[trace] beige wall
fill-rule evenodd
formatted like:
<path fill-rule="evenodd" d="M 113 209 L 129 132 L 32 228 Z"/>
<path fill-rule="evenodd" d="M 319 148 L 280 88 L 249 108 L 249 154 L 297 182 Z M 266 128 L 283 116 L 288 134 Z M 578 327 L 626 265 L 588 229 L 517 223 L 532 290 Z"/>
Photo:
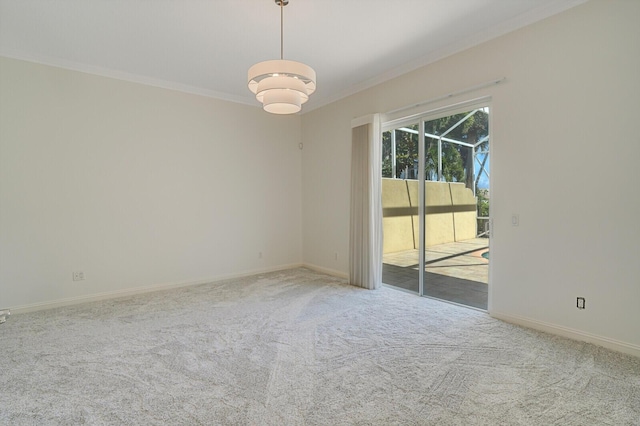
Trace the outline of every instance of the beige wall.
<path fill-rule="evenodd" d="M 489 309 L 493 314 L 558 332 L 606 342 L 640 352 L 640 310 L 636 309 L 640 294 L 640 263 L 636 259 L 640 249 L 640 193 L 637 188 L 640 181 L 640 142 L 636 124 L 640 115 L 640 58 L 636 41 L 640 39 L 640 2 L 627 0 L 592 0 L 567 11 L 303 115 L 303 242 L 305 263 L 346 274 L 348 241 L 351 119 L 369 114 L 389 111 L 463 89 L 495 78 L 506 77 L 505 83 L 424 107 L 428 110 L 483 96 L 491 96 L 492 161 L 491 166 L 491 202 L 494 237 L 491 244 Z M 587 310 L 575 308 L 576 296 L 586 297 Z M 520 226 L 511 226 L 511 213 L 520 214 Z M 336 262 L 332 254 L 342 254 Z"/>
<path fill-rule="evenodd" d="M 425 223 L 425 244 L 428 246 L 476 238 L 476 200 L 471 190 L 466 188 L 463 183 L 430 182 L 425 182 L 425 202 L 426 206 Z M 382 183 L 382 199 L 383 213 L 384 253 L 389 253 L 414 249 L 419 247 L 418 180 L 404 180 L 383 178 Z"/>
<path fill-rule="evenodd" d="M 14 308 L 175 283 L 190 283 L 301 263 L 301 223 L 300 116 L 276 117 L 252 107 L 0 57 L 0 306 Z M 72 271 L 84 271 L 86 281 L 72 282 Z"/>
<path fill-rule="evenodd" d="M 636 125 L 640 112 L 640 59 L 636 44 L 640 37 L 640 2 L 629 0 L 593 0 L 572 9 L 301 116 L 275 117 L 250 107 L 8 59 L 0 58 L 0 305 L 11 307 L 104 294 L 166 283 L 189 282 L 279 267 L 301 262 L 342 275 L 347 274 L 351 119 L 368 114 L 388 111 L 505 76 L 506 83 L 428 106 L 434 109 L 455 101 L 490 95 L 492 139 L 491 187 L 493 227 L 489 308 L 492 314 L 558 332 L 597 339 L 640 352 L 639 276 L 640 202 L 638 195 L 640 144 Z M 86 281 L 70 281 L 72 270 L 84 270 Z M 576 296 L 586 297 L 587 310 L 575 310 Z M 511 213 L 520 213 L 520 227 L 511 227 Z M 305 142 L 301 160 L 298 142 Z"/>

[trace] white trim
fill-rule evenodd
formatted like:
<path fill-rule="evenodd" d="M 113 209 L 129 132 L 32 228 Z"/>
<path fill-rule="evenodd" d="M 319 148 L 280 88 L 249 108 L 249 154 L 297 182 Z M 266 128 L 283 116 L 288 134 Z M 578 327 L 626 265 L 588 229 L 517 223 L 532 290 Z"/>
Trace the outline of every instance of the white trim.
<path fill-rule="evenodd" d="M 349 277 L 348 273 L 346 273 L 339 271 L 318 266 L 313 264 L 303 263 L 301 266 L 312 270 L 318 272 L 328 275 L 343 279 L 348 281 Z"/>
<path fill-rule="evenodd" d="M 500 143 L 496 141 L 493 130 L 495 121 L 494 118 L 496 114 L 493 104 L 493 98 L 489 97 L 486 104 L 489 108 L 488 127 L 489 125 L 489 153 L 490 169 L 492 166 L 494 171 L 500 167 L 498 163 L 496 168 L 495 157 L 496 147 L 500 150 Z M 488 290 L 487 311 L 492 312 L 494 293 L 493 288 L 494 268 L 495 262 L 489 259 L 488 276 Z M 493 211 L 489 205 L 489 254 L 495 247 L 495 239 L 494 234 L 493 219 L 495 216 L 495 204 Z M 489 178 L 489 186 L 490 194 L 496 195 L 495 187 L 494 172 L 491 172 Z"/>
<path fill-rule="evenodd" d="M 254 96 L 241 97 L 232 95 L 203 88 L 141 75 L 134 74 L 96 66 L 78 63 L 70 61 L 38 55 L 34 55 L 19 51 L 0 49 L 0 56 L 12 59 L 19 60 L 68 70 L 93 75 L 165 89 L 202 96 L 219 100 L 242 104 L 262 108 L 261 104 L 256 103 Z"/>
<path fill-rule="evenodd" d="M 377 114 L 369 114 L 367 115 L 355 118 L 351 120 L 351 128 L 355 128 L 363 125 L 376 123 L 375 122 Z"/>
<path fill-rule="evenodd" d="M 307 106 L 305 113 L 309 112 L 383 83 L 436 62 L 445 58 L 474 47 L 509 33 L 560 13 L 584 3 L 589 0 L 572 0 L 561 2 L 556 2 L 549 4 L 515 17 L 508 21 L 499 24 L 480 33 L 476 33 L 434 51 L 427 55 L 406 63 L 368 80 L 354 85 L 335 94 L 311 103 Z"/>
<path fill-rule="evenodd" d="M 12 307 L 8 309 L 13 314 L 32 312 L 92 302 L 112 299 L 130 296 L 159 291 L 205 284 L 210 284 L 230 279 L 241 278 L 259 274 L 302 267 L 302 264 L 289 264 L 276 267 L 252 270 L 241 273 L 220 275 L 212 278 L 189 281 L 173 282 L 133 288 L 74 297 Z"/>
<path fill-rule="evenodd" d="M 582 341 L 634 356 L 640 357 L 640 345 L 636 345 L 601 336 L 596 335 L 566 327 L 540 321 L 515 315 L 489 311 L 491 317 L 511 323 L 533 329 L 557 335 L 575 340 Z"/>
<path fill-rule="evenodd" d="M 354 85 L 324 98 L 316 98 L 308 103 L 301 114 L 307 113 L 320 108 L 428 65 L 506 34 L 547 18 L 584 3 L 589 0 L 565 0 L 551 3 L 535 9 L 506 21 L 486 30 L 471 35 L 434 51 L 429 54 L 411 61 L 387 71 L 366 81 Z M 242 97 L 179 83 L 114 70 L 41 55 L 36 55 L 14 50 L 0 49 L 0 56 L 32 62 L 137 83 L 172 90 L 258 107 L 253 97 Z"/>

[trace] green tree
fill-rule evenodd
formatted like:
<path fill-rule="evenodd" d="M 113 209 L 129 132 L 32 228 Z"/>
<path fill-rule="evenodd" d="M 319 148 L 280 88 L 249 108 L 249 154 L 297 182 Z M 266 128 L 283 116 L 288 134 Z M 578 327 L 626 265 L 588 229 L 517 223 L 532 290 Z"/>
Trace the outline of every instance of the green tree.
<path fill-rule="evenodd" d="M 480 108 L 460 124 L 460 121 L 467 116 L 469 112 L 460 113 L 425 122 L 425 131 L 429 136 L 425 137 L 426 147 L 425 169 L 427 180 L 438 180 L 438 137 L 444 134 L 446 138 L 455 140 L 475 145 L 479 140 L 488 134 L 488 114 Z M 383 176 L 399 178 L 403 176 L 407 178 L 417 178 L 414 172 L 418 158 L 418 124 L 390 131 L 383 133 Z M 473 157 L 471 148 L 445 141 L 442 145 L 442 172 L 444 180 L 450 182 L 463 182 L 471 189 L 476 184 L 473 180 Z M 396 144 L 396 176 L 392 176 L 392 157 L 391 132 L 395 132 Z M 482 149 L 488 147 L 488 140 L 477 148 Z"/>
<path fill-rule="evenodd" d="M 474 145 L 488 134 L 488 115 L 484 110 L 480 109 L 461 122 L 471 111 L 452 115 L 425 122 L 425 132 L 432 137 L 426 137 L 428 158 L 427 167 L 427 175 L 433 178 L 429 180 L 437 180 L 437 152 L 438 136 L 463 142 Z M 475 184 L 473 177 L 474 160 L 471 148 L 456 144 L 443 142 L 442 147 L 443 152 L 442 159 L 443 179 L 449 182 L 464 182 L 469 189 L 473 188 Z M 480 149 L 488 147 L 488 139 L 477 148 Z"/>
<path fill-rule="evenodd" d="M 417 125 L 385 132 L 383 134 L 383 165 L 382 176 L 387 177 L 417 179 L 418 145 L 418 140 Z M 395 132 L 396 144 L 396 176 L 392 176 L 392 155 L 391 132 Z"/>

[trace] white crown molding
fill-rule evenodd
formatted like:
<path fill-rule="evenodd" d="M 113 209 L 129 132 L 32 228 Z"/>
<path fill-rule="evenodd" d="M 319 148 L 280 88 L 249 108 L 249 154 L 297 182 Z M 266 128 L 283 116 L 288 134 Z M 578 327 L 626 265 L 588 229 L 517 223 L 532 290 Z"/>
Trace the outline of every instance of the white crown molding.
<path fill-rule="evenodd" d="M 25 52 L 4 49 L 0 49 L 0 56 L 12 59 L 20 60 L 63 69 L 120 80 L 160 88 L 182 92 L 251 106 L 258 107 L 253 97 L 241 97 L 175 82 L 139 75 L 124 72 L 65 60 L 38 55 L 29 54 Z"/>
<path fill-rule="evenodd" d="M 337 93 L 322 98 L 316 97 L 308 102 L 299 114 L 299 116 L 393 79 L 452 55 L 460 52 L 554 15 L 584 3 L 589 0 L 558 0 L 517 16 L 510 20 L 450 44 L 429 54 L 406 63 L 365 81 L 354 85 Z M 95 66 L 18 51 L 13 51 L 0 48 L 0 56 L 101 76 L 176 91 L 257 107 L 260 107 L 252 96 L 239 96 L 184 84 Z"/>
<path fill-rule="evenodd" d="M 436 50 L 427 55 L 401 65 L 370 79 L 352 86 L 338 93 L 322 99 L 315 99 L 313 104 L 310 100 L 309 105 L 303 113 L 309 112 L 388 81 L 438 61 L 447 57 L 471 48 L 542 20 L 589 1 L 590 0 L 569 0 L 560 1 L 537 8 L 479 33 L 474 34 Z"/>

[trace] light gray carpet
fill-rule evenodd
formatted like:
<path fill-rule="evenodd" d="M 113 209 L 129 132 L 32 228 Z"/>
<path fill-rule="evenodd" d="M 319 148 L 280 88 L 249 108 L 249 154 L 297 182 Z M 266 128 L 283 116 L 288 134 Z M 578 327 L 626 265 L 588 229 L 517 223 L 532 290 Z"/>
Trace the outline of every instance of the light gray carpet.
<path fill-rule="evenodd" d="M 206 285 L 14 316 L 0 327 L 0 425 L 84 424 L 206 425 L 640 425 L 640 359 L 503 323 L 479 312 L 385 288 L 371 292 L 346 285 L 341 281 L 303 268 Z"/>

